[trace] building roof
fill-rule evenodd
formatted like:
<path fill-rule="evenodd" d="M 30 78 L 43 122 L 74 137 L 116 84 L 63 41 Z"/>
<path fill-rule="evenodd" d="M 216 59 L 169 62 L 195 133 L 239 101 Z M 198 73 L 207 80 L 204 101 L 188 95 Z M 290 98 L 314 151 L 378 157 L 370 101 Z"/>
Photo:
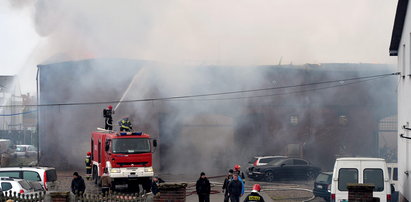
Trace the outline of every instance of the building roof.
<path fill-rule="evenodd" d="M 398 50 L 402 35 L 405 19 L 407 11 L 408 1 L 409 0 L 399 0 L 397 6 L 395 19 L 392 34 L 391 41 L 389 50 L 390 56 L 397 56 L 398 54 Z"/>

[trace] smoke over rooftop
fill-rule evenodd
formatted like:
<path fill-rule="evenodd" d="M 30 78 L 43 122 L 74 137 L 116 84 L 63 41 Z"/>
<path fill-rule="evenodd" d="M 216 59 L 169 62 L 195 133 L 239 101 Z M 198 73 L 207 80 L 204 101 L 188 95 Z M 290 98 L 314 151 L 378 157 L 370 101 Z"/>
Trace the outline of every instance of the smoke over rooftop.
<path fill-rule="evenodd" d="M 275 1 L 219 1 L 195 2 L 182 0 L 178 1 L 122 1 L 102 2 L 98 0 L 38 1 L 20 0 L 12 4 L 15 8 L 28 7 L 32 9 L 34 28 L 44 41 L 35 54 L 41 64 L 51 64 L 40 66 L 40 98 L 42 104 L 53 103 L 88 102 L 119 100 L 135 76 L 137 82 L 132 83 L 131 91 L 126 95 L 126 100 L 230 91 L 289 85 L 390 72 L 393 67 L 386 65 L 351 64 L 304 65 L 296 67 L 292 65 L 264 66 L 258 65 L 315 63 L 324 62 L 364 62 L 391 63 L 386 57 L 386 43 L 379 43 L 384 36 L 389 42 L 390 28 L 374 30 L 375 25 L 393 19 L 377 13 L 386 13 L 381 10 L 390 8 L 384 1 L 374 0 L 372 5 L 352 0 L 343 2 L 322 0 L 306 2 L 285 0 Z M 285 145 L 305 144 L 305 156 L 317 163 L 324 159 L 326 165 L 334 158 L 334 154 L 347 153 L 374 155 L 371 151 L 364 151 L 353 141 L 336 146 L 328 143 L 332 141 L 352 140 L 360 133 L 370 147 L 374 145 L 373 128 L 380 118 L 393 114 L 387 103 L 395 103 L 390 99 L 384 99 L 393 92 L 393 80 L 379 80 L 378 87 L 364 82 L 360 87 L 353 85 L 336 90 L 330 89 L 318 92 L 252 98 L 255 94 L 244 94 L 250 98 L 230 100 L 206 100 L 214 97 L 169 101 L 158 101 L 120 104 L 115 119 L 125 115 L 130 115 L 136 127 L 153 135 L 160 140 L 160 150 L 157 154 L 157 166 L 172 171 L 185 172 L 202 168 L 217 172 L 254 155 L 287 153 Z M 100 112 L 105 105 L 41 107 L 43 162 L 52 162 L 61 167 L 81 167 L 84 153 L 89 149 L 89 133 L 104 122 Z M 331 152 L 325 156 L 316 156 L 318 141 Z M 339 126 L 338 117 L 348 118 L 349 127 Z M 128 58 L 137 60 L 111 60 L 107 59 L 85 60 L 90 58 Z M 289 94 L 289 91 L 273 91 L 265 94 Z"/>

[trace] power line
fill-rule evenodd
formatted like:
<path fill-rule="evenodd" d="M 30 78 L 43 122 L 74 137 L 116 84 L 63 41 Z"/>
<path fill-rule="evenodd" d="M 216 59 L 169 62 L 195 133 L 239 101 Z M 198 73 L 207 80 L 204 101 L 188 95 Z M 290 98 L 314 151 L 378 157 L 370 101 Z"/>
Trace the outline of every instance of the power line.
<path fill-rule="evenodd" d="M 351 85 L 364 82 L 370 81 L 382 78 L 384 77 L 376 77 L 378 78 L 373 78 L 365 80 L 356 81 L 345 83 L 343 83 L 331 86 L 321 87 L 308 89 L 295 91 L 278 93 L 270 94 L 266 95 L 262 95 L 244 96 L 239 97 L 219 98 L 215 98 L 195 99 L 185 99 L 180 101 L 211 101 L 216 100 L 214 101 L 227 100 L 245 99 L 248 98 L 250 99 L 257 98 L 271 97 L 275 96 L 284 95 L 296 94 L 301 93 L 310 92 L 327 89 L 334 88 L 336 88 L 344 86 Z"/>
<path fill-rule="evenodd" d="M 339 85 L 332 86 L 334 87 L 343 86 L 343 84 L 348 81 L 352 81 L 368 79 L 368 80 L 381 78 L 401 74 L 398 72 L 394 72 L 396 73 L 391 73 L 376 75 L 360 77 L 356 77 L 344 79 L 323 81 L 319 82 L 299 84 L 297 85 L 290 85 L 275 87 L 264 88 L 245 90 L 229 91 L 223 92 L 211 93 L 188 95 L 177 96 L 154 98 L 137 99 L 129 100 L 125 100 L 121 101 L 126 103 L 133 102 L 141 102 L 162 101 L 166 101 L 183 99 L 187 100 L 187 98 L 205 97 L 227 95 L 234 94 L 255 92 L 273 90 L 294 88 L 301 87 L 312 86 L 324 84 L 335 83 L 339 83 Z M 4 105 L 0 106 L 1 107 L 19 107 L 23 106 L 30 107 L 60 106 L 86 105 L 111 104 L 120 102 L 118 99 L 113 101 L 87 102 L 60 103 L 55 103 L 32 105 Z M 260 96 L 247 96 L 232 98 L 214 98 L 215 100 L 234 99 L 240 99 L 254 97 L 265 97 L 277 95 L 284 95 L 291 92 L 288 92 L 284 94 L 258 95 Z M 294 91 L 293 93 L 306 92 L 310 90 Z M 318 90 L 327 88 L 331 87 L 324 87 L 316 89 L 310 89 L 313 90 Z M 348 85 L 353 83 L 353 82 L 345 84 Z M 210 99 L 202 99 L 205 100 L 213 100 L 209 98 Z"/>

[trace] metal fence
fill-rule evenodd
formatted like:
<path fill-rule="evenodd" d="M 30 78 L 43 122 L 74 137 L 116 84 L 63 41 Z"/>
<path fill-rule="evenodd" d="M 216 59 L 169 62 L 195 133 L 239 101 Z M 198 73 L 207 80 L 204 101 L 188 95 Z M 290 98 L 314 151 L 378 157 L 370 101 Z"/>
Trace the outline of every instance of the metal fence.
<path fill-rule="evenodd" d="M 9 191 L 7 192 L 0 192 L 0 200 L 1 202 L 10 201 L 29 202 L 40 202 L 45 201 L 46 192 L 42 192 L 31 194 L 23 194 Z"/>

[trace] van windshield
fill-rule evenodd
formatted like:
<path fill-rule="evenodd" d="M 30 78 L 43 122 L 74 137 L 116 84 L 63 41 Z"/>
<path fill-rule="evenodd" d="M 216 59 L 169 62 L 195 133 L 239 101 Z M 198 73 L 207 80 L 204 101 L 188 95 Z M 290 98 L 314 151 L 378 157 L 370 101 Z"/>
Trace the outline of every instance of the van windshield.
<path fill-rule="evenodd" d="M 124 138 L 120 139 L 113 139 L 112 141 L 113 143 L 112 152 L 116 154 L 129 154 L 146 153 L 150 152 L 150 143 L 149 139 L 143 138 Z"/>
<path fill-rule="evenodd" d="M 373 184 L 374 186 L 374 191 L 375 191 L 379 192 L 384 190 L 384 186 L 383 171 L 384 170 L 375 168 L 371 169 L 364 169 L 363 174 L 364 177 L 363 182 L 366 184 Z"/>
<path fill-rule="evenodd" d="M 347 184 L 354 183 L 358 183 L 358 170 L 354 168 L 342 168 L 339 170 L 338 181 L 338 190 L 343 191 L 348 191 L 347 186 Z"/>

